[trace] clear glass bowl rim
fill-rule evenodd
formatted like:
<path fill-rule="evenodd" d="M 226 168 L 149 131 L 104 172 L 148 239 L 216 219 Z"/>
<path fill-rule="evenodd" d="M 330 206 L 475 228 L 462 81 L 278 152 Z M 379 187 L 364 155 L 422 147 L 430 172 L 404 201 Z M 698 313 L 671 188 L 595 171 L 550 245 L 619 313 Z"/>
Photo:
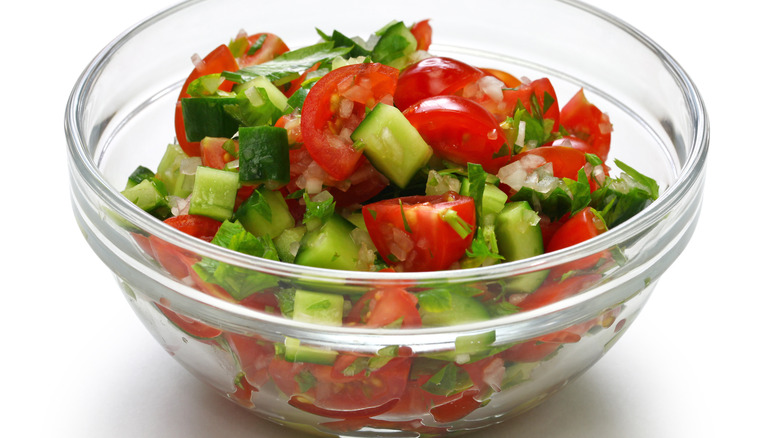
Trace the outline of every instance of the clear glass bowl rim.
<path fill-rule="evenodd" d="M 597 253 L 629 239 L 655 226 L 692 190 L 697 188 L 696 182 L 703 177 L 709 140 L 709 122 L 705 107 L 697 88 L 684 70 L 665 50 L 634 27 L 607 12 L 576 0 L 550 0 L 568 5 L 598 17 L 629 35 L 655 54 L 683 92 L 693 126 L 690 152 L 679 171 L 678 178 L 664 190 L 656 201 L 633 218 L 608 232 L 573 247 L 523 260 L 484 267 L 450 271 L 391 273 L 359 272 L 322 269 L 262 259 L 221 248 L 175 230 L 142 211 L 124 197 L 104 179 L 88 152 L 80 117 L 91 88 L 116 51 L 145 29 L 185 8 L 205 0 L 188 0 L 169 7 L 124 31 L 99 52 L 82 73 L 73 88 L 65 110 L 65 130 L 73 172 L 110 208 L 141 229 L 179 247 L 206 257 L 288 278 L 305 277 L 316 281 L 341 283 L 348 277 L 351 285 L 367 285 L 445 281 L 449 283 L 462 283 L 479 280 L 490 280 L 545 269 Z M 405 336 L 415 333 L 461 332 L 496 327 L 497 320 L 465 325 L 437 328 L 394 330 L 363 329 L 344 327 L 326 327 L 292 321 L 254 310 L 210 296 L 193 288 L 177 291 L 189 299 L 236 317 L 236 321 L 254 321 L 265 324 L 276 324 L 306 331 L 314 329 L 320 332 L 372 335 L 385 335 L 403 332 Z M 501 318 L 500 325 L 513 325 L 574 307 L 610 290 L 598 287 L 591 291 L 571 297 L 535 310 Z"/>

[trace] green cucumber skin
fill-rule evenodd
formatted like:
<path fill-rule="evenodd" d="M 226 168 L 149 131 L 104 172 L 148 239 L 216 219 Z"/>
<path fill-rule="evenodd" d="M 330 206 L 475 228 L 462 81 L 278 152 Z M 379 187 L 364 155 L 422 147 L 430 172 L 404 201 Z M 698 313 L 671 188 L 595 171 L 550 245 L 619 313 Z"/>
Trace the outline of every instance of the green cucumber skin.
<path fill-rule="evenodd" d="M 270 126 L 256 126 L 239 128 L 239 180 L 245 183 L 274 182 L 280 184 L 287 184 L 290 180 L 290 171 L 289 148 L 287 134 L 287 130 L 283 128 Z"/>
<path fill-rule="evenodd" d="M 225 97 L 202 97 L 198 98 L 182 98 L 182 115 L 184 120 L 185 134 L 188 141 L 197 143 L 206 137 L 219 137 L 232 138 L 239 129 L 239 122 L 225 111 L 226 106 L 235 105 L 239 103 L 238 99 Z"/>

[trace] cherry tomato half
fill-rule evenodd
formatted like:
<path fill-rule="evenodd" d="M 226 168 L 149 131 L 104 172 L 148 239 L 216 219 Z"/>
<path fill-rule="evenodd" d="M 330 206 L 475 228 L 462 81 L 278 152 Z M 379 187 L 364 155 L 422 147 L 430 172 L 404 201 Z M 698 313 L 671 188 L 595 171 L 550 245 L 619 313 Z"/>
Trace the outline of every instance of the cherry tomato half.
<path fill-rule="evenodd" d="M 395 96 L 395 104 L 402 111 L 424 98 L 441 95 L 454 94 L 468 84 L 474 82 L 485 74 L 480 70 L 468 64 L 451 58 L 441 57 L 432 57 L 420 61 L 404 69 L 398 79 L 398 85 Z"/>
<path fill-rule="evenodd" d="M 301 129 L 305 146 L 312 158 L 335 180 L 345 180 L 353 173 L 363 152 L 354 149 L 350 135 L 364 118 L 366 107 L 371 108 L 378 102 L 392 103 L 392 97 L 395 92 L 398 75 L 397 69 L 378 63 L 348 65 L 334 70 L 319 79 L 311 89 L 302 107 Z"/>
<path fill-rule="evenodd" d="M 429 19 L 414 23 L 411 27 L 410 31 L 415 38 L 417 42 L 417 50 L 427 51 L 432 41 L 432 28 L 429 23 Z"/>
<path fill-rule="evenodd" d="M 242 68 L 259 64 L 266 62 L 285 52 L 289 51 L 288 46 L 276 35 L 272 33 L 259 33 L 247 37 L 247 42 L 243 51 L 237 58 L 238 66 Z M 261 38 L 264 38 L 259 48 L 252 48 Z"/>
<path fill-rule="evenodd" d="M 509 162 L 511 152 L 504 133 L 496 119 L 482 106 L 468 99 L 452 95 L 442 95 L 427 98 L 419 101 L 405 110 L 404 115 L 439 156 L 459 164 L 475 163 L 482 165 L 485 170 L 495 174 L 501 167 Z"/>
<path fill-rule="evenodd" d="M 471 243 L 476 221 L 475 206 L 472 198 L 449 192 L 438 196 L 412 196 L 385 200 L 363 206 L 362 212 L 368 232 L 379 253 L 388 264 L 406 271 L 427 271 L 447 269 L 455 262 L 461 258 Z M 455 229 L 460 225 L 460 233 Z"/>

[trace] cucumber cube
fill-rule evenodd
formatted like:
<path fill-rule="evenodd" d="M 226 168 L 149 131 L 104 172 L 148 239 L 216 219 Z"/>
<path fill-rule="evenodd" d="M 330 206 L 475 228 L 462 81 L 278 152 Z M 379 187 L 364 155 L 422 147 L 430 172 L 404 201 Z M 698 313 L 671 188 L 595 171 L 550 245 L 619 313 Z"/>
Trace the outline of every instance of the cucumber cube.
<path fill-rule="evenodd" d="M 196 171 L 189 213 L 196 214 L 210 217 L 217 220 L 223 221 L 232 217 L 237 192 L 239 185 L 239 178 L 236 172 L 220 170 L 204 166 L 199 166 Z"/>

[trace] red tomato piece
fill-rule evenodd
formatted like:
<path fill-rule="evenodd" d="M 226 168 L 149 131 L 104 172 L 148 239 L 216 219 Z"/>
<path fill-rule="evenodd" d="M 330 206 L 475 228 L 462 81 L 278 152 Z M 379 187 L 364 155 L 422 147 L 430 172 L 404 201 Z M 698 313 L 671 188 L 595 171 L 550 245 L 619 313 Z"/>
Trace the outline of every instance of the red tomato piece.
<path fill-rule="evenodd" d="M 553 175 L 558 178 L 566 178 L 574 180 L 578 180 L 578 173 L 583 168 L 588 169 L 587 165 L 587 159 L 584 151 L 567 146 L 559 145 L 561 146 L 554 145 L 550 146 L 545 146 L 527 150 L 513 157 L 512 161 L 518 161 L 529 155 L 533 155 L 543 158 L 544 162 L 540 162 L 536 169 L 547 163 L 552 164 Z M 586 171 L 586 175 L 590 184 L 591 192 L 595 191 L 600 185 L 599 181 L 594 178 L 593 172 Z M 606 175 L 607 169 L 603 168 Z"/>
<path fill-rule="evenodd" d="M 451 58 L 441 57 L 432 57 L 420 61 L 404 69 L 398 79 L 398 85 L 395 95 L 395 104 L 402 111 L 421 100 L 433 96 L 453 94 L 457 92 L 467 85 L 475 81 L 484 75 L 482 71 L 468 64 Z"/>
<path fill-rule="evenodd" d="M 288 46 L 276 35 L 272 33 L 259 33 L 247 37 L 247 42 L 246 47 L 242 54 L 236 58 L 240 68 L 244 68 L 250 66 L 260 64 L 268 61 L 283 53 L 289 51 Z M 260 38 L 264 38 L 260 47 L 253 50 L 251 54 L 249 52 L 252 47 Z"/>
<path fill-rule="evenodd" d="M 577 275 L 561 280 L 550 275 L 545 283 L 519 303 L 518 307 L 523 310 L 532 310 L 561 300 L 581 292 L 588 287 L 594 284 L 602 278 L 600 274 L 587 274 L 585 275 Z"/>
<path fill-rule="evenodd" d="M 403 328 L 421 327 L 421 319 L 417 306 L 417 298 L 402 288 L 385 288 L 383 289 L 375 289 L 363 295 L 351 310 L 346 319 L 346 323 L 364 324 L 369 327 L 383 327 L 400 320 Z"/>
<path fill-rule="evenodd" d="M 161 297 L 160 304 L 155 303 L 155 306 L 165 315 L 167 319 L 182 331 L 196 338 L 203 339 L 214 339 L 222 334 L 221 330 L 175 312 L 169 309 L 170 304 L 167 299 Z"/>
<path fill-rule="evenodd" d="M 290 397 L 289 404 L 302 410 L 319 415 L 334 418 L 355 418 L 375 416 L 390 410 L 397 403 L 404 391 L 412 360 L 408 358 L 394 358 L 377 370 L 372 370 L 369 374 L 364 370 L 350 376 L 345 376 L 342 371 L 358 357 L 353 355 L 346 355 L 338 367 L 299 362 L 295 363 L 289 362 L 282 358 L 274 358 L 269 366 L 269 374 L 279 389 Z M 301 385 L 307 381 L 311 385 Z"/>
<path fill-rule="evenodd" d="M 565 221 L 561 226 L 552 236 L 546 248 L 546 252 L 551 252 L 566 248 L 586 241 L 606 231 L 607 228 L 602 219 L 590 208 L 586 208 L 576 214 Z M 603 258 L 610 258 L 609 253 L 605 251 L 551 269 L 549 276 L 554 279 L 570 271 L 579 270 L 588 270 L 595 266 Z"/>
<path fill-rule="evenodd" d="M 224 147 L 225 143 L 230 139 L 225 138 L 211 137 L 206 137 L 200 141 L 200 154 L 203 166 L 206 166 L 221 170 L 225 168 L 228 163 L 237 159 L 238 151 L 238 143 L 231 140 L 233 144 L 232 151 L 228 152 Z"/>
<path fill-rule="evenodd" d="M 412 196 L 385 200 L 363 206 L 362 212 L 368 232 L 379 253 L 388 264 L 406 271 L 429 271 L 446 269 L 462 257 L 466 250 L 470 246 L 474 231 L 476 218 L 474 202 L 472 198 L 451 192 L 438 196 Z M 445 221 L 444 215 L 462 224 L 461 232 L 468 232 L 462 236 L 450 222 Z"/>
<path fill-rule="evenodd" d="M 410 31 L 415 38 L 417 42 L 417 50 L 427 51 L 432 41 L 432 27 L 431 27 L 428 19 L 415 23 L 411 26 Z"/>
<path fill-rule="evenodd" d="M 254 337 L 225 332 L 225 336 L 232 350 L 235 354 L 248 383 L 257 388 L 261 387 L 269 380 L 268 367 L 274 357 L 275 352 L 274 343 Z"/>
<path fill-rule="evenodd" d="M 509 162 L 511 152 L 504 133 L 496 119 L 482 106 L 468 99 L 452 95 L 444 95 L 426 98 L 405 109 L 404 115 L 439 156 L 459 164 L 475 163 L 482 165 L 486 171 L 493 173 Z"/>
<path fill-rule="evenodd" d="M 561 110 L 560 118 L 561 124 L 570 134 L 582 140 L 590 146 L 586 151 L 600 157 L 602 161 L 606 161 L 610 148 L 612 127 L 608 115 L 587 100 L 581 88 Z"/>
<path fill-rule="evenodd" d="M 392 97 L 395 92 L 398 75 L 397 69 L 377 63 L 347 65 L 332 71 L 317 81 L 310 91 L 303 105 L 301 113 L 301 128 L 305 146 L 312 158 L 334 179 L 340 181 L 347 179 L 355 170 L 362 152 L 354 149 L 350 135 L 364 118 L 366 108 L 372 108 L 378 102 L 392 103 Z"/>
<path fill-rule="evenodd" d="M 458 420 L 469 414 L 481 406 L 483 403 L 475 398 L 479 391 L 470 389 L 461 393 L 459 397 L 454 400 L 430 409 L 431 414 L 438 423 L 446 423 Z"/>
<path fill-rule="evenodd" d="M 194 256 L 188 252 L 153 235 L 149 237 L 149 242 L 155 259 L 172 275 L 178 278 L 183 278 L 189 275 L 189 265 Z M 221 222 L 204 216 L 194 215 L 181 215 L 164 220 L 165 223 L 185 233 L 203 240 L 211 241 L 221 225 Z"/>
<path fill-rule="evenodd" d="M 219 73 L 226 71 L 235 71 L 239 68 L 234 57 L 227 46 L 223 44 L 219 46 L 211 52 L 198 63 L 185 81 L 178 97 L 175 112 L 175 127 L 177 140 L 184 152 L 191 156 L 199 156 L 200 152 L 200 142 L 187 142 L 184 126 L 183 115 L 181 105 L 181 99 L 188 96 L 187 89 L 190 83 L 196 79 L 202 76 Z M 231 81 L 224 81 L 218 88 L 224 91 L 230 91 L 233 85 Z"/>

